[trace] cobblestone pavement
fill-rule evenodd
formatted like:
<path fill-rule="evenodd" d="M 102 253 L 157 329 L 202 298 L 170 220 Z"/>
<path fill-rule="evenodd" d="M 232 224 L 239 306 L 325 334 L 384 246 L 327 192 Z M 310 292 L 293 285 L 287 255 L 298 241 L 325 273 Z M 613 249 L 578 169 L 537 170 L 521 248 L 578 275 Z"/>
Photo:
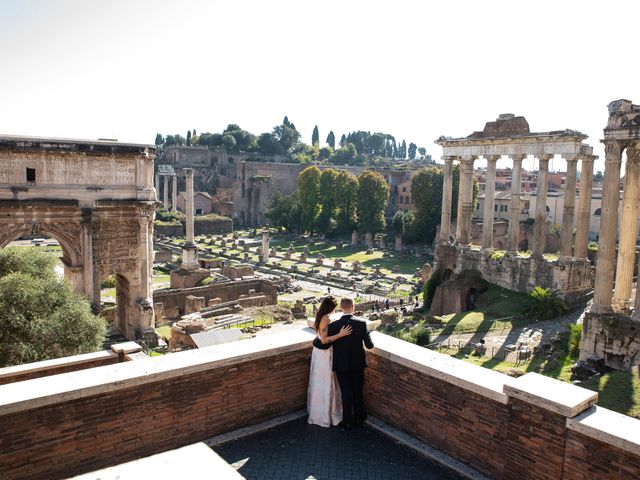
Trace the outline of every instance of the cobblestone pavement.
<path fill-rule="evenodd" d="M 215 451 L 228 462 L 239 468 L 239 472 L 249 480 L 306 479 L 329 480 L 360 480 L 403 480 L 407 479 L 462 480 L 457 474 L 423 457 L 379 432 L 367 427 L 358 428 L 346 431 L 336 428 L 324 428 L 306 424 L 306 417 L 257 434 L 214 447 Z"/>

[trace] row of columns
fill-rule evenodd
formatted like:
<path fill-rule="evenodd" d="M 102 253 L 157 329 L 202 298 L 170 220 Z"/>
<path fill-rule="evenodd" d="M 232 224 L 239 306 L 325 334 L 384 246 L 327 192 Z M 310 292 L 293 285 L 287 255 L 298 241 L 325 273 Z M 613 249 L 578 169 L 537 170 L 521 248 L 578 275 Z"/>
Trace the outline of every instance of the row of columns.
<path fill-rule="evenodd" d="M 177 211 L 177 198 L 178 190 L 177 175 L 163 175 L 155 174 L 155 184 L 158 200 L 160 199 L 160 195 L 161 187 L 160 178 L 162 178 L 162 201 L 164 208 L 168 209 L 170 206 L 172 211 Z M 169 192 L 171 189 L 171 203 L 169 203 Z M 173 182 L 170 189 L 169 182 Z"/>
<path fill-rule="evenodd" d="M 592 312 L 600 314 L 611 314 L 614 310 L 628 312 L 631 308 L 631 298 L 635 260 L 636 243 L 638 232 L 638 203 L 640 199 L 640 142 L 625 143 L 615 140 L 606 140 L 605 145 L 605 173 L 602 200 L 600 234 L 598 249 L 598 261 Z M 620 231 L 618 240 L 618 211 L 620 194 L 619 189 L 622 153 L 626 150 L 627 156 L 622 208 L 620 212 Z M 640 296 L 636 288 L 635 304 L 633 315 L 634 320 L 640 320 Z"/>
<path fill-rule="evenodd" d="M 575 254 L 573 250 L 573 231 L 575 208 L 577 166 L 578 156 L 567 156 L 567 173 L 565 199 L 563 214 L 563 233 L 561 243 L 560 256 L 567 257 L 587 258 L 587 252 L 594 159 L 593 155 L 585 155 L 580 157 L 582 164 L 581 190 L 576 232 Z M 473 161 L 479 157 L 471 156 L 464 157 L 444 156 L 444 174 L 440 237 L 440 243 L 448 243 L 450 236 L 451 209 L 453 178 L 453 162 L 458 159 L 460 166 L 460 177 L 458 197 L 456 232 L 456 242 L 467 245 L 471 239 L 471 231 L 473 208 Z M 547 154 L 538 156 L 539 164 L 534 232 L 534 243 L 531 255 L 540 259 L 544 252 L 546 236 L 546 211 L 549 161 L 554 155 Z M 516 253 L 521 210 L 521 184 L 522 162 L 527 155 L 511 155 L 513 162 L 507 243 L 507 252 Z M 496 165 L 499 155 L 490 155 L 485 157 L 487 161 L 485 201 L 483 216 L 482 247 L 487 250 L 493 248 L 493 226 L 495 198 Z"/>

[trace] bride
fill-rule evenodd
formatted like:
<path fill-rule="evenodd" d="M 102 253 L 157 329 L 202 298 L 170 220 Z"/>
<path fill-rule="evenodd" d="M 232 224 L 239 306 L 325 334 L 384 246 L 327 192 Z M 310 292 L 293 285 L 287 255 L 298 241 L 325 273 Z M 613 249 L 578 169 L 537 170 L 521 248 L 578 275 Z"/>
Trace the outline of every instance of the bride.
<path fill-rule="evenodd" d="M 314 347 L 312 353 L 307 402 L 308 415 L 308 423 L 326 427 L 339 424 L 342 420 L 342 404 L 339 386 L 332 368 L 332 360 L 333 350 L 329 348 L 331 343 L 340 338 L 351 334 L 351 326 L 343 327 L 337 335 L 327 336 L 327 328 L 331 320 L 330 316 L 338 304 L 333 296 L 327 296 L 322 302 L 316 314 L 314 328 L 321 343 L 326 349 Z"/>

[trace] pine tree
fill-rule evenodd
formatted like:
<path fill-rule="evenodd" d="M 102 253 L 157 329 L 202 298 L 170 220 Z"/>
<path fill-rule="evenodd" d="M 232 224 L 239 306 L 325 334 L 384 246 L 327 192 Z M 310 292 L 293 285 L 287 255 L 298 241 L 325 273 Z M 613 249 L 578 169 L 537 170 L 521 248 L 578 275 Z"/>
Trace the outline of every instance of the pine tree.
<path fill-rule="evenodd" d="M 347 138 L 345 134 L 343 134 L 340 140 L 339 145 L 341 148 L 345 146 L 348 143 Z"/>
<path fill-rule="evenodd" d="M 186 145 L 189 146 L 191 145 L 191 139 L 192 135 L 190 129 L 187 133 L 186 140 Z"/>
<path fill-rule="evenodd" d="M 318 126 L 316 125 L 313 130 L 312 135 L 312 145 L 319 145 L 319 135 Z"/>

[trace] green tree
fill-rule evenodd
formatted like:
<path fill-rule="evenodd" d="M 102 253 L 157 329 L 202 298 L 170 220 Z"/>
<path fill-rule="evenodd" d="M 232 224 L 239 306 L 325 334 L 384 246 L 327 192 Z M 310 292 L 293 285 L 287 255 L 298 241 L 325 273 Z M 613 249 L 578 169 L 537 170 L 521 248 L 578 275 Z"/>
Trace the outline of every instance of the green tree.
<path fill-rule="evenodd" d="M 417 239 L 427 243 L 431 242 L 435 235 L 437 227 L 440 222 L 442 197 L 443 171 L 441 167 L 430 167 L 419 171 L 412 179 L 411 190 L 412 195 L 417 212 L 415 226 L 415 234 Z M 451 211 L 453 220 L 457 213 L 457 205 L 459 178 L 459 170 L 458 165 L 454 166 Z"/>
<path fill-rule="evenodd" d="M 425 160 L 427 152 L 425 147 L 420 147 L 416 150 L 418 150 L 418 152 L 421 156 L 421 160 Z"/>
<path fill-rule="evenodd" d="M 404 139 L 397 151 L 397 158 L 404 160 L 407 156 L 407 149 L 406 142 Z"/>
<path fill-rule="evenodd" d="M 310 166 L 305 169 L 299 174 L 297 182 L 300 208 L 300 222 L 302 231 L 313 233 L 317 223 L 317 219 L 320 212 L 320 181 L 321 173 L 318 167 L 314 166 Z"/>
<path fill-rule="evenodd" d="M 402 234 L 404 230 L 404 218 L 405 214 L 402 210 L 398 210 L 394 215 L 392 222 L 391 228 L 394 233 L 397 234 Z"/>
<path fill-rule="evenodd" d="M 313 130 L 312 135 L 312 145 L 319 145 L 319 133 L 318 126 L 316 125 Z"/>
<path fill-rule="evenodd" d="M 349 143 L 344 146 L 336 151 L 329 160 L 330 163 L 337 165 L 354 164 L 357 154 L 356 147 L 351 143 Z"/>
<path fill-rule="evenodd" d="M 227 150 L 232 151 L 236 145 L 236 140 L 234 136 L 230 134 L 225 134 L 222 139 L 223 143 L 224 146 Z"/>
<path fill-rule="evenodd" d="M 164 141 L 162 134 L 158 133 L 157 134 L 155 140 L 155 145 L 161 145 L 165 142 Z"/>
<path fill-rule="evenodd" d="M 104 320 L 92 314 L 88 302 L 83 298 L 73 293 L 68 283 L 58 281 L 53 270 L 56 260 L 54 256 L 33 248 L 5 248 L 0 253 L 0 367 L 55 358 L 98 350 L 104 339 L 106 328 Z"/>
<path fill-rule="evenodd" d="M 385 218 L 384 213 L 390 193 L 389 187 L 383 176 L 379 173 L 367 170 L 358 177 L 359 186 L 358 195 L 358 218 L 359 230 L 364 233 L 368 233 L 375 234 L 384 230 L 385 226 Z"/>
<path fill-rule="evenodd" d="M 359 184 L 356 176 L 347 171 L 340 171 L 336 179 L 336 206 L 337 210 L 336 217 L 336 233 L 343 234 L 350 233 L 357 225 L 357 211 Z"/>
<path fill-rule="evenodd" d="M 280 155 L 284 153 L 284 151 L 281 145 L 278 140 L 273 133 L 265 132 L 258 137 L 257 143 L 259 152 L 266 155 Z"/>
<path fill-rule="evenodd" d="M 343 147 L 347 144 L 347 139 L 345 134 L 343 134 L 339 142 L 339 146 L 342 148 Z"/>
<path fill-rule="evenodd" d="M 191 145 L 191 141 L 192 135 L 190 129 L 187 133 L 186 140 L 186 145 L 189 146 Z"/>
<path fill-rule="evenodd" d="M 408 151 L 408 158 L 411 160 L 415 160 L 417 149 L 417 145 L 413 142 L 409 144 Z"/>
<path fill-rule="evenodd" d="M 290 195 L 284 195 L 279 192 L 276 192 L 273 197 L 269 208 L 265 214 L 271 221 L 274 226 L 286 228 L 289 232 L 294 232 L 299 230 L 300 222 L 300 209 L 297 191 Z"/>
<path fill-rule="evenodd" d="M 326 142 L 329 147 L 334 150 L 335 150 L 335 144 L 336 140 L 335 139 L 335 135 L 333 131 L 330 131 L 327 137 Z"/>
<path fill-rule="evenodd" d="M 336 212 L 337 206 L 336 191 L 338 172 L 332 168 L 328 168 L 321 173 L 320 180 L 320 186 L 319 197 L 321 209 L 318 219 L 318 232 L 326 234 L 330 234 L 335 230 L 336 224 Z"/>

